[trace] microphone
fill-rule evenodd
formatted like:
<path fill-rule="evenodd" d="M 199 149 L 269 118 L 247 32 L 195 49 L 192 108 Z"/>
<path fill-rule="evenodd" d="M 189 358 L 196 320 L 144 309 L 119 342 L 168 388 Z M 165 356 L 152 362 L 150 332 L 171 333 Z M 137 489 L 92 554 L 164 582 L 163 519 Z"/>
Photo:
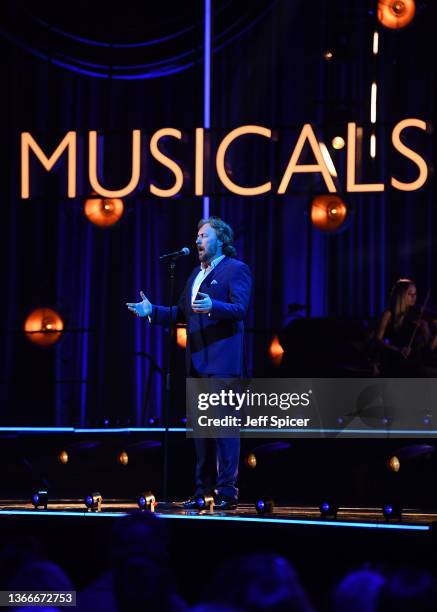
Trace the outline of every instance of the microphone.
<path fill-rule="evenodd" d="M 160 261 L 165 261 L 170 259 L 174 260 L 180 257 L 182 257 L 186 256 L 190 254 L 190 252 L 189 248 L 185 247 L 184 246 L 181 250 L 172 252 L 170 253 L 164 254 L 159 257 Z"/>

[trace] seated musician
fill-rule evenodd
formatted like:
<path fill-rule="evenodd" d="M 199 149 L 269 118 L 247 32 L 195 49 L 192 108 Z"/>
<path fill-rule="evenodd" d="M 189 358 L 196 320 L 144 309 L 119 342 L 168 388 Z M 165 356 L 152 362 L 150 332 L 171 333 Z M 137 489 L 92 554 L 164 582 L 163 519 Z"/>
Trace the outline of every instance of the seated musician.
<path fill-rule="evenodd" d="M 426 376 L 422 358 L 423 350 L 430 345 L 431 337 L 429 326 L 423 319 L 420 312 L 416 307 L 417 292 L 415 283 L 409 279 L 404 278 L 398 280 L 391 290 L 389 308 L 382 313 L 377 332 L 377 339 L 380 346 L 380 372 L 383 377 L 415 377 Z"/>

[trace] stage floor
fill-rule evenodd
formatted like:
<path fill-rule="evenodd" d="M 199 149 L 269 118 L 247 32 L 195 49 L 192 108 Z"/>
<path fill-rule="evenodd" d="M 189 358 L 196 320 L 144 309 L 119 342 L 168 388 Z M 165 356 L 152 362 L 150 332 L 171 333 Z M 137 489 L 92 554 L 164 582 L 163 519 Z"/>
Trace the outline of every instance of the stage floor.
<path fill-rule="evenodd" d="M 290 525 L 307 525 L 323 527 L 367 528 L 415 531 L 430 531 L 433 524 L 437 522 L 437 513 L 420 511 L 419 509 L 404 509 L 401 520 L 385 520 L 381 508 L 339 508 L 336 518 L 331 517 L 321 518 L 319 508 L 312 506 L 276 506 L 273 513 L 261 515 L 257 514 L 253 505 L 241 504 L 234 511 L 188 511 L 183 508 L 182 502 L 158 503 L 155 512 L 160 518 L 172 520 L 201 520 L 243 522 L 250 523 L 257 522 Z M 0 517 L 51 517 L 81 517 L 95 519 L 112 517 L 113 518 L 139 511 L 137 504 L 131 500 L 111 499 L 104 500 L 100 512 L 91 512 L 86 509 L 82 500 L 75 499 L 56 499 L 50 502 L 47 510 L 34 508 L 30 502 L 13 499 L 0 499 Z"/>

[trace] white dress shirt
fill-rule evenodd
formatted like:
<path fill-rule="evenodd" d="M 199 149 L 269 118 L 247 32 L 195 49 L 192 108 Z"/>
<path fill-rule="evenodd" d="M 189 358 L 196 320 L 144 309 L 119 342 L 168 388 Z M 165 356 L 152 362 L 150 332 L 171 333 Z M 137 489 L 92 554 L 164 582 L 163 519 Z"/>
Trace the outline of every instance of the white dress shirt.
<path fill-rule="evenodd" d="M 200 266 L 200 270 L 198 274 L 195 278 L 192 287 L 191 302 L 192 304 L 194 300 L 202 283 L 208 275 L 225 257 L 224 253 L 223 255 L 219 256 L 210 262 L 206 267 Z"/>

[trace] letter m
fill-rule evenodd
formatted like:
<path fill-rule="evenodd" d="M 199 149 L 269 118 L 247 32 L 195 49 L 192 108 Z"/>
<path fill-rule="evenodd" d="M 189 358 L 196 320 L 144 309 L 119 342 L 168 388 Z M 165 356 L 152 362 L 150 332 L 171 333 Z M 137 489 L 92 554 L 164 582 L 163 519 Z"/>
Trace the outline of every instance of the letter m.
<path fill-rule="evenodd" d="M 27 200 L 30 196 L 29 150 L 31 149 L 43 166 L 49 172 L 53 168 L 60 157 L 68 148 L 68 197 L 72 198 L 76 196 L 76 132 L 71 131 L 66 134 L 64 138 L 50 157 L 47 157 L 40 147 L 29 132 L 23 132 L 21 135 L 21 197 Z"/>

